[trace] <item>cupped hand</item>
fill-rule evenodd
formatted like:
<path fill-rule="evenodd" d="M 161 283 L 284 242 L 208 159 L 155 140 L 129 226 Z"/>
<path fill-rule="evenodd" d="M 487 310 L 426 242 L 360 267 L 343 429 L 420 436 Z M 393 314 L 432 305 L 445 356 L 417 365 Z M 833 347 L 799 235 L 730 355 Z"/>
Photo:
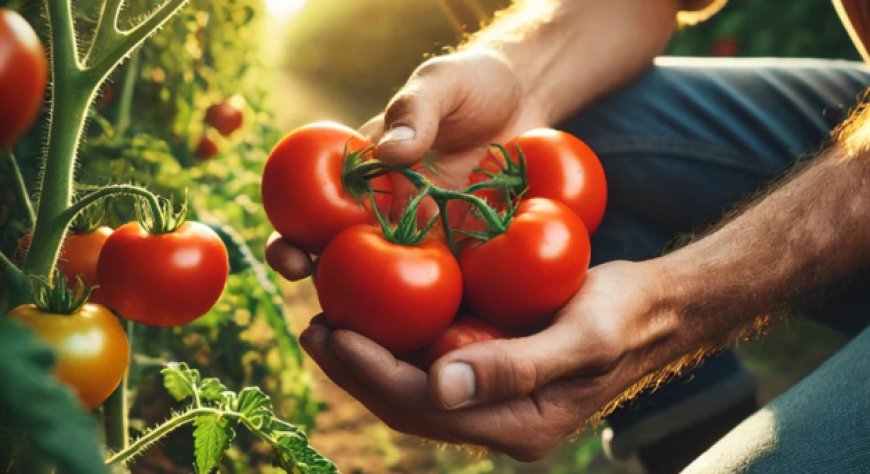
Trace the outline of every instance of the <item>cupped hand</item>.
<path fill-rule="evenodd" d="M 301 336 L 302 345 L 328 376 L 392 428 L 404 432 L 450 443 L 479 445 L 524 461 L 539 459 L 583 425 L 588 418 L 644 375 L 666 362 L 657 346 L 674 331 L 673 318 L 655 304 L 660 283 L 655 269 L 647 263 L 614 262 L 591 269 L 583 288 L 558 314 L 550 327 L 539 333 L 526 337 L 476 343 L 445 354 L 426 372 L 393 356 L 390 352 L 360 334 L 345 330 L 330 330 L 322 318 L 316 318 Z"/>
<path fill-rule="evenodd" d="M 527 91 L 523 91 L 512 67 L 495 52 L 469 50 L 427 60 L 417 68 L 400 91 L 396 93 L 384 111 L 361 127 L 359 131 L 376 143 L 375 156 L 387 163 L 405 166 L 413 165 L 430 153 L 434 155 L 426 172 L 441 186 L 457 189 L 467 185 L 469 176 L 486 152 L 486 145 L 495 142 L 503 142 L 529 129 L 545 126 L 545 113 Z M 290 242 L 273 235 L 266 247 L 267 263 L 289 280 L 299 280 L 309 275 L 313 268 L 311 258 Z M 397 177 L 394 183 L 395 202 L 400 205 L 415 193 L 413 186 L 405 180 Z M 423 213 L 434 213 L 434 203 L 429 202 Z"/>

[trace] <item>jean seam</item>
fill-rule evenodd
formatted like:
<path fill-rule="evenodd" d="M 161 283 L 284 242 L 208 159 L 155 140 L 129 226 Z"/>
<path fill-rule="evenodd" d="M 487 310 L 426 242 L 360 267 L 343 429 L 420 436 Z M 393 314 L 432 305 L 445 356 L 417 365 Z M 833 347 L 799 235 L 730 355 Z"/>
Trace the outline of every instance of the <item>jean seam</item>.
<path fill-rule="evenodd" d="M 769 178 L 771 171 L 762 166 L 752 164 L 760 161 L 748 153 L 744 153 L 703 142 L 688 140 L 678 141 L 654 137 L 638 137 L 610 136 L 601 138 L 589 139 L 593 143 L 597 154 L 602 158 L 630 154 L 640 154 L 645 155 L 660 154 L 679 159 L 697 161 L 707 164 L 725 167 Z"/>

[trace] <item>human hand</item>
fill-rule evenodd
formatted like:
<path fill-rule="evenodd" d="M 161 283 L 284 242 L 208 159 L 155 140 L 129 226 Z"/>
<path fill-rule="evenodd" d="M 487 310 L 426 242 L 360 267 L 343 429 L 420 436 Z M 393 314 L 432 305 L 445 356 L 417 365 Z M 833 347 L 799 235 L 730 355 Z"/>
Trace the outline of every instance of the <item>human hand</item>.
<path fill-rule="evenodd" d="M 361 127 L 360 131 L 376 144 L 375 156 L 387 163 L 406 166 L 414 164 L 433 149 L 438 153 L 431 162 L 437 184 L 450 188 L 462 188 L 486 151 L 485 144 L 503 142 L 527 130 L 545 125 L 544 114 L 532 97 L 524 92 L 512 67 L 496 53 L 489 51 L 464 51 L 428 60 L 418 67 L 401 90 L 393 97 L 384 112 Z M 310 256 L 276 234 L 270 238 L 266 248 L 266 261 L 284 277 L 291 280 L 298 280 L 310 275 L 312 267 Z M 414 193 L 413 185 L 400 178 L 394 181 L 394 195 L 399 205 Z M 424 214 L 434 213 L 434 203 L 428 202 L 423 209 Z"/>
<path fill-rule="evenodd" d="M 327 375 L 391 427 L 399 431 L 452 443 L 479 445 L 527 462 L 540 458 L 583 425 L 588 418 L 638 380 L 672 360 L 665 341 L 675 336 L 677 326 L 675 315 L 657 304 L 660 284 L 658 271 L 652 263 L 613 262 L 591 269 L 583 288 L 557 315 L 551 327 L 528 337 L 475 343 L 445 354 L 426 372 L 393 356 L 390 352 L 360 334 L 345 330 L 330 330 L 320 316 L 301 334 L 301 344 Z"/>

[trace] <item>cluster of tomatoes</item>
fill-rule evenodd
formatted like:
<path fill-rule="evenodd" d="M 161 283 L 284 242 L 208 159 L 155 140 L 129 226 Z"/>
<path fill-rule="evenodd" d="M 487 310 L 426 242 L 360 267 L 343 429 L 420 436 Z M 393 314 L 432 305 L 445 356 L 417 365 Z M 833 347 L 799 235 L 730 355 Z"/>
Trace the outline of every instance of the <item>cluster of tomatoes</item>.
<path fill-rule="evenodd" d="M 204 123 L 216 131 L 222 136 L 227 137 L 231 135 L 242 126 L 243 122 L 242 99 L 238 95 L 231 98 L 214 104 L 206 108 Z M 217 142 L 206 133 L 205 133 L 200 140 L 195 151 L 195 155 L 199 160 L 204 161 L 211 159 L 220 151 Z"/>
<path fill-rule="evenodd" d="M 92 409 L 101 404 L 119 384 L 129 363 L 130 347 L 126 334 L 111 309 L 129 320 L 156 326 L 171 326 L 184 324 L 206 313 L 222 294 L 229 270 L 227 250 L 217 234 L 204 224 L 166 217 L 157 220 L 162 224 L 147 230 L 138 222 L 131 222 L 113 231 L 110 227 L 88 225 L 65 236 L 57 262 L 57 278 L 53 282 L 35 280 L 34 285 L 35 304 L 20 305 L 9 312 L 9 316 L 32 328 L 36 334 L 55 350 L 57 357 L 55 373 L 60 380 L 74 390 L 87 408 Z M 32 125 L 43 102 L 47 72 L 45 51 L 31 26 L 15 11 L 0 8 L 0 152 L 11 157 L 11 148 Z M 30 233 L 20 239 L 14 260 L 21 266 L 31 245 Z M 226 121 L 225 113 L 213 112 L 216 127 Z M 86 288 L 73 297 L 64 281 L 71 286 Z M 241 113 L 230 125 L 235 128 L 241 125 Z"/>
<path fill-rule="evenodd" d="M 583 284 L 590 259 L 589 234 L 600 224 L 606 203 L 606 184 L 603 169 L 595 154 L 578 138 L 549 128 L 530 131 L 493 150 L 482 160 L 463 191 L 440 189 L 415 170 L 387 166 L 371 157 L 372 144 L 350 128 L 330 123 L 316 123 L 292 131 L 275 146 L 265 165 L 262 183 L 263 205 L 272 224 L 284 239 L 308 253 L 319 255 L 314 278 L 318 299 L 331 326 L 358 331 L 395 353 L 426 367 L 447 351 L 477 341 L 528 334 L 545 327 Z M 442 225 L 456 227 L 444 232 L 427 232 L 438 219 L 434 216 L 419 229 L 418 205 L 428 197 L 438 201 L 441 211 L 467 206 L 466 218 L 445 218 Z M 392 193 L 396 179 L 409 179 L 419 192 L 404 209 L 391 209 L 401 202 Z M 396 222 L 389 223 L 384 215 L 392 215 Z M 359 194 L 368 187 L 368 199 Z M 458 242 L 451 241 L 455 235 L 464 237 Z"/>

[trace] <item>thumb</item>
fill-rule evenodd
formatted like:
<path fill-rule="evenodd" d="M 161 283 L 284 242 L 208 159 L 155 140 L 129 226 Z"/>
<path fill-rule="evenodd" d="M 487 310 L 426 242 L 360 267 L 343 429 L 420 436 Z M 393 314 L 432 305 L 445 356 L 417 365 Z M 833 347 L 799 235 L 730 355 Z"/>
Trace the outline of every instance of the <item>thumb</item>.
<path fill-rule="evenodd" d="M 416 162 L 431 149 L 436 139 L 443 112 L 451 110 L 455 93 L 450 85 L 452 75 L 440 72 L 441 68 L 435 63 L 430 62 L 423 65 L 412 75 L 408 82 L 391 100 L 384 113 L 384 133 L 375 147 L 375 155 L 383 161 L 396 165 L 408 166 Z"/>
<path fill-rule="evenodd" d="M 523 397 L 549 382 L 581 370 L 586 358 L 581 347 L 581 335 L 574 324 L 558 321 L 541 332 L 527 337 L 474 343 L 446 354 L 431 367 L 428 380 L 430 397 L 436 405 L 447 409 L 451 409 Z"/>

